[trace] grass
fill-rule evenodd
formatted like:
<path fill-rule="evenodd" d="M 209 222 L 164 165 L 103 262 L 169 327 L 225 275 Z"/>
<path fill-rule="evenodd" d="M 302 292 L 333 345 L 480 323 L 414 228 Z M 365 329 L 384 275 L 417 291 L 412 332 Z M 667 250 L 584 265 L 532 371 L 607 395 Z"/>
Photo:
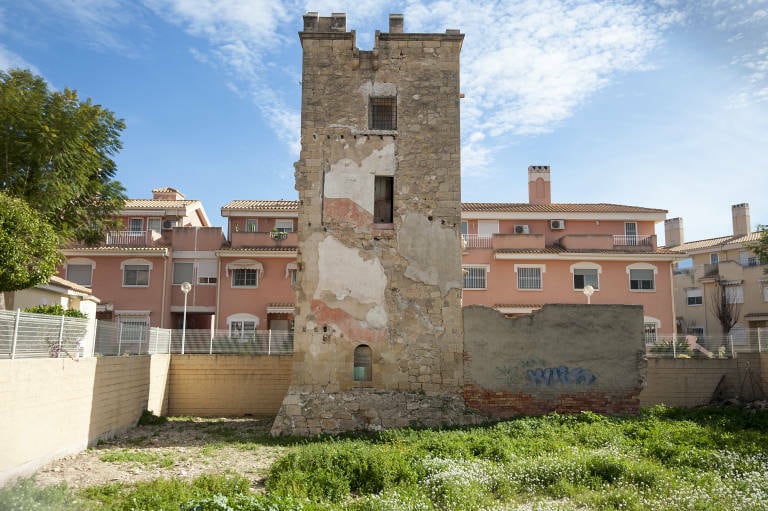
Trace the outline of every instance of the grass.
<path fill-rule="evenodd" d="M 391 430 L 369 435 L 316 439 L 296 444 L 270 468 L 264 495 L 251 492 L 250 482 L 235 474 L 208 476 L 189 482 L 164 479 L 131 485 L 107 485 L 72 493 L 60 488 L 46 498 L 79 498 L 85 507 L 62 507 L 68 509 L 87 509 L 89 504 L 112 510 L 236 511 L 241 510 L 331 510 L 362 511 L 387 510 L 479 510 L 483 509 L 564 510 L 768 510 L 768 412 L 729 408 L 685 410 L 656 407 L 636 417 L 605 417 L 588 412 L 567 416 L 555 414 L 535 418 L 525 417 L 486 426 L 443 430 Z M 216 442 L 237 444 L 245 440 L 219 431 Z M 29 485 L 14 491 L 29 501 Z M 28 508 L 4 508 L 0 497 L 0 510 Z M 258 439 L 247 438 L 248 446 Z"/>
<path fill-rule="evenodd" d="M 118 463 L 136 463 L 145 466 L 154 466 L 166 468 L 174 465 L 175 461 L 173 456 L 169 453 L 159 453 L 148 450 L 140 450 L 122 449 L 117 451 L 111 451 L 104 454 L 100 457 L 100 461 Z"/>

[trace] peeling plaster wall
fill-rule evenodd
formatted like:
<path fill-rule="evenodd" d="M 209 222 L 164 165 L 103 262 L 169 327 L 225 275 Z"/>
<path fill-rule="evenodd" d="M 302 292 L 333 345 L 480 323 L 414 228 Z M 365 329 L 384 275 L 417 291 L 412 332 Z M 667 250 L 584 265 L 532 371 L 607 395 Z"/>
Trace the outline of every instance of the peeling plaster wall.
<path fill-rule="evenodd" d="M 335 27 L 327 17 L 314 26 L 305 19 L 305 32 L 300 33 L 303 50 L 302 109 L 302 151 L 294 173 L 301 203 L 298 222 L 299 250 L 294 362 L 291 387 L 275 422 L 273 433 L 312 434 L 422 422 L 429 423 L 465 422 L 462 399 L 463 332 L 461 311 L 459 71 L 459 54 L 463 37 L 455 31 L 444 34 L 377 34 L 373 52 L 356 49 L 353 31 L 315 32 L 313 26 Z M 369 97 L 396 98 L 397 130 L 368 130 Z M 393 176 L 393 224 L 373 224 L 375 177 Z M 354 380 L 354 349 L 361 344 L 370 346 L 372 357 L 371 381 Z M 384 406 L 386 399 L 404 406 Z"/>

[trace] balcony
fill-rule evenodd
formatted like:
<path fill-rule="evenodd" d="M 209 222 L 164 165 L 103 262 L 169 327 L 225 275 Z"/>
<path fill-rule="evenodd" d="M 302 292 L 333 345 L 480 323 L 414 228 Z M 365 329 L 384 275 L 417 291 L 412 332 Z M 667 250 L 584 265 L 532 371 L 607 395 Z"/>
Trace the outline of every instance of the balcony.
<path fill-rule="evenodd" d="M 656 235 L 613 235 L 613 245 L 618 248 L 627 249 L 639 248 L 640 249 L 656 249 Z"/>
<path fill-rule="evenodd" d="M 491 248 L 492 244 L 491 239 L 493 235 L 466 234 L 462 234 L 462 248 L 465 249 Z"/>
<path fill-rule="evenodd" d="M 261 248 L 294 247 L 298 246 L 297 232 L 278 232 L 270 231 L 268 232 L 232 232 L 230 241 L 232 248 Z"/>
<path fill-rule="evenodd" d="M 106 246 L 141 247 L 152 247 L 158 245 L 158 241 L 162 239 L 162 235 L 158 232 L 153 230 L 145 231 L 108 231 L 105 242 Z"/>
<path fill-rule="evenodd" d="M 543 234 L 494 234 L 492 240 L 492 248 L 495 250 L 506 249 L 529 250 L 543 250 L 545 247 L 545 238 Z"/>

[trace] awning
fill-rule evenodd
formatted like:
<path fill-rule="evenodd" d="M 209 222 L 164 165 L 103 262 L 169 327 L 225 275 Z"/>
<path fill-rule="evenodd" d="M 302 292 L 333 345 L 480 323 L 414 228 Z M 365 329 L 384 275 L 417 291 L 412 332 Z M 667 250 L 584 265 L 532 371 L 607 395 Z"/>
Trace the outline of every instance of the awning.
<path fill-rule="evenodd" d="M 226 264 L 225 268 L 227 273 L 228 273 L 234 270 L 244 269 L 249 270 L 256 270 L 259 274 L 260 279 L 264 271 L 263 266 L 260 262 L 252 260 L 241 259 Z"/>
<path fill-rule="evenodd" d="M 267 314 L 294 314 L 294 310 L 295 308 L 293 304 L 284 303 L 275 303 L 267 305 Z"/>

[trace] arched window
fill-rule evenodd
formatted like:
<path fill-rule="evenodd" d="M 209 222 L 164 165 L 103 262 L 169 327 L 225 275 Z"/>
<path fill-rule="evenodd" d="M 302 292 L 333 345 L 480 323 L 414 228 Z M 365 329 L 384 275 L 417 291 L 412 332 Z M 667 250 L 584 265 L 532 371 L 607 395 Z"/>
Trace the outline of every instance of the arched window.
<path fill-rule="evenodd" d="M 354 381 L 372 381 L 372 351 L 370 347 L 366 345 L 358 345 L 354 351 Z"/>

